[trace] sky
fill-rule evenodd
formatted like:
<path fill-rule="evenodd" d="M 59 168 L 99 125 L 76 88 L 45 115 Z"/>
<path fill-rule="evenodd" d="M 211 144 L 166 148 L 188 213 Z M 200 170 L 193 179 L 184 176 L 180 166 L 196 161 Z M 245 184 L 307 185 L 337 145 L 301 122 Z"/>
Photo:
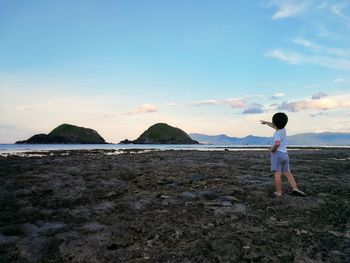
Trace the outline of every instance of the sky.
<path fill-rule="evenodd" d="M 350 0 L 342 0 L 157 0 L 0 0 L 0 143 L 13 143 L 18 140 L 24 140 L 37 133 L 48 133 L 63 122 L 94 129 L 107 141 L 116 143 L 124 139 L 135 139 L 151 125 L 161 122 L 180 128 L 188 133 L 221 134 L 238 137 L 250 135 L 269 136 L 274 132 L 266 126 L 260 124 L 259 120 L 270 120 L 275 112 L 285 112 L 289 118 L 287 129 L 289 134 L 312 132 L 350 132 Z"/>

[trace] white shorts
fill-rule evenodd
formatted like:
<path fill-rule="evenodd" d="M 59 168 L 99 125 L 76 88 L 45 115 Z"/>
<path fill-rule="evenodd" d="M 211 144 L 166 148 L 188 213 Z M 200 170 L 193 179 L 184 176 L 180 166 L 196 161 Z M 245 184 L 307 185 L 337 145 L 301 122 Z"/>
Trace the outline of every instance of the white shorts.
<path fill-rule="evenodd" d="M 278 151 L 271 153 L 271 170 L 274 172 L 290 172 L 289 157 L 288 153 L 285 153 Z"/>

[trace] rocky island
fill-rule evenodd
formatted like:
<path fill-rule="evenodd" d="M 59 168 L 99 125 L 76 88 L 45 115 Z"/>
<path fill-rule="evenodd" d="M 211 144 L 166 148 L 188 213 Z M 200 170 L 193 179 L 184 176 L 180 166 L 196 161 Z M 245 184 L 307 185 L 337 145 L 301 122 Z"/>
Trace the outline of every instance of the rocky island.
<path fill-rule="evenodd" d="M 48 134 L 37 134 L 33 136 L 27 140 L 21 141 L 17 141 L 16 144 L 106 144 L 105 140 L 94 130 L 89 128 L 80 127 L 68 124 L 62 124 L 54 129 Z"/>
<path fill-rule="evenodd" d="M 198 144 L 198 142 L 190 138 L 188 134 L 179 128 L 173 127 L 165 123 L 158 123 L 153 125 L 140 135 L 136 140 L 132 141 L 127 139 L 120 142 L 122 144 Z"/>

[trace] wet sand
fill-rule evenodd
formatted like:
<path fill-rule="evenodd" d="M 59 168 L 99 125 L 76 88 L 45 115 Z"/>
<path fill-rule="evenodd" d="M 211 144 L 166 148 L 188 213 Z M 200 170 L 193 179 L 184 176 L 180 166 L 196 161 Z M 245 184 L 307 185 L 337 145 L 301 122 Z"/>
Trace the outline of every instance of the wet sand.
<path fill-rule="evenodd" d="M 0 157 L 0 262 L 350 262 L 350 149 L 305 149 L 290 151 L 291 167 L 300 188 L 308 194 L 306 198 L 291 196 L 289 187 L 283 177 L 285 195 L 281 198 L 273 197 L 274 188 L 273 177 L 269 165 L 269 155 L 267 151 L 161 151 L 138 153 L 127 151 L 116 154 L 111 150 L 47 152 L 40 156 L 25 157 L 17 156 Z"/>

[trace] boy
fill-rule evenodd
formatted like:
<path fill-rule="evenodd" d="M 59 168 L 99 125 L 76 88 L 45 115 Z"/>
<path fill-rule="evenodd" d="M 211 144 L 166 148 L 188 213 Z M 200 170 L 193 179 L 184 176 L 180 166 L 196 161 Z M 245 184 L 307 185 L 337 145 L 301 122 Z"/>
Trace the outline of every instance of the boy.
<path fill-rule="evenodd" d="M 280 112 L 273 115 L 272 122 L 273 123 L 261 120 L 261 124 L 267 125 L 276 130 L 273 136 L 273 144 L 270 150 L 271 152 L 271 169 L 274 173 L 275 181 L 275 187 L 276 191 L 274 194 L 279 197 L 283 196 L 282 195 L 281 172 L 287 177 L 289 183 L 293 189 L 292 193 L 293 195 L 305 197 L 307 195 L 298 189 L 296 182 L 293 176 L 290 171 L 289 162 L 289 158 L 287 150 L 287 136 L 285 127 L 288 121 L 288 116 L 284 113 Z"/>

